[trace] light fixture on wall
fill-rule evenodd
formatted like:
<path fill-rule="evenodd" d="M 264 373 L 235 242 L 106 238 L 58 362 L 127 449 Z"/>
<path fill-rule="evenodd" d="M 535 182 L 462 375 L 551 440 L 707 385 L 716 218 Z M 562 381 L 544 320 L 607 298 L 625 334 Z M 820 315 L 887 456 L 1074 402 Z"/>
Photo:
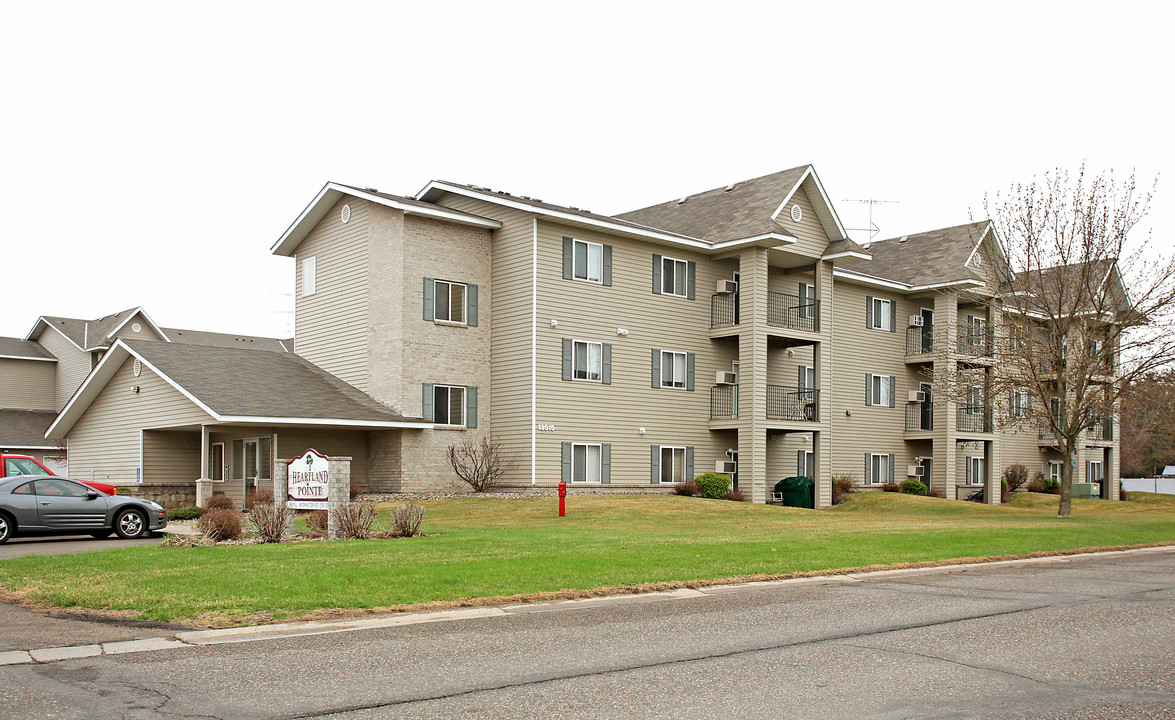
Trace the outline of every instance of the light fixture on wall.
<path fill-rule="evenodd" d="M 619 336 L 623 337 L 627 336 L 630 332 L 626 329 L 622 328 L 617 328 L 616 333 Z"/>
<path fill-rule="evenodd" d="M 845 412 L 846 416 L 851 417 L 853 414 L 852 410 L 846 410 Z"/>
<path fill-rule="evenodd" d="M 790 357 L 794 357 L 795 353 L 794 349 L 788 347 L 787 352 L 787 356 Z"/>
<path fill-rule="evenodd" d="M 140 386 L 135 385 L 137 386 L 132 386 L 131 390 L 132 390 L 133 393 L 139 393 L 140 391 Z"/>
<path fill-rule="evenodd" d="M 550 322 L 550 326 L 553 327 L 557 327 L 559 322 L 555 319 L 551 319 Z"/>
<path fill-rule="evenodd" d="M 638 427 L 638 432 L 641 436 L 646 434 L 646 428 L 642 427 Z"/>

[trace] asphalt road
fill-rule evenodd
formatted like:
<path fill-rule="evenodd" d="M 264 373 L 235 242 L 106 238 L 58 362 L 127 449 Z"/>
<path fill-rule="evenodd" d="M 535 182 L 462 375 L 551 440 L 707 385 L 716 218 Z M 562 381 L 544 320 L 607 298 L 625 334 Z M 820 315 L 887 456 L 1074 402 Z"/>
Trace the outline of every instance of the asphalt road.
<path fill-rule="evenodd" d="M 0 717 L 23 718 L 569 718 L 1032 718 L 1175 718 L 1175 551 L 1094 556 L 1036 565 L 1008 565 L 921 574 L 875 575 L 861 581 L 716 589 L 685 599 L 640 599 L 541 608 L 493 617 L 205 647 L 194 647 L 0 668 Z"/>
<path fill-rule="evenodd" d="M 96 539 L 88 535 L 14 537 L 0 547 L 0 560 L 29 555 L 58 555 L 100 551 L 106 549 L 139 545 L 159 544 L 163 536 L 158 533 L 147 537 L 131 540 L 120 539 L 115 536 L 103 539 Z"/>

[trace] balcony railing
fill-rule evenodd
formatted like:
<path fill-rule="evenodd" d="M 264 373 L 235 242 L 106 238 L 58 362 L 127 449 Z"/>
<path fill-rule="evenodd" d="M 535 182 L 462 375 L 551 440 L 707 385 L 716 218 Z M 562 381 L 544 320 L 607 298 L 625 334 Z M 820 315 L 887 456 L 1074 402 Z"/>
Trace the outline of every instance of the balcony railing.
<path fill-rule="evenodd" d="M 991 409 L 982 405 L 970 405 L 957 407 L 957 430 L 961 431 L 986 433 L 992 431 L 992 418 Z"/>
<path fill-rule="evenodd" d="M 818 410 L 819 390 L 777 385 L 767 385 L 767 418 L 775 420 L 804 421 L 818 421 Z"/>
<path fill-rule="evenodd" d="M 1043 427 L 1038 429 L 1038 439 L 1041 441 L 1056 441 L 1056 434 L 1051 427 Z"/>
<path fill-rule="evenodd" d="M 711 328 L 728 327 L 739 324 L 738 299 L 738 293 L 719 293 L 711 296 Z"/>
<path fill-rule="evenodd" d="M 738 419 L 738 385 L 717 385 L 710 388 L 710 419 L 714 420 L 723 419 Z"/>
<path fill-rule="evenodd" d="M 989 330 L 981 332 L 973 332 L 960 328 L 958 339 L 958 352 L 964 355 L 990 357 L 992 353 L 992 332 Z"/>
<path fill-rule="evenodd" d="M 923 405 L 916 403 L 910 403 L 906 405 L 905 418 L 905 429 L 908 431 L 929 431 L 933 430 L 933 414 L 924 412 Z"/>
<path fill-rule="evenodd" d="M 819 330 L 820 301 L 815 299 L 802 299 L 797 295 L 793 295 L 772 291 L 768 291 L 767 324 L 773 326 L 814 332 Z"/>
<path fill-rule="evenodd" d="M 1089 427 L 1089 434 L 1091 439 L 1101 441 L 1113 441 L 1113 424 L 1112 419 L 1103 417 L 1095 420 Z"/>
<path fill-rule="evenodd" d="M 906 355 L 917 355 L 933 353 L 935 349 L 934 327 L 915 327 L 908 327 L 906 331 Z"/>

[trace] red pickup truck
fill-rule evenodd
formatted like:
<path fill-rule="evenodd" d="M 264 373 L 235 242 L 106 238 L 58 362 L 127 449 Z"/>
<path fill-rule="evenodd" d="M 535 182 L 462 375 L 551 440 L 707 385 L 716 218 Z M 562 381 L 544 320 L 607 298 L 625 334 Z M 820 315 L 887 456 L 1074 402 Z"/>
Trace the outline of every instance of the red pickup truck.
<path fill-rule="evenodd" d="M 29 456 L 10 454 L 0 454 L 0 478 L 28 475 L 32 476 L 55 475 L 36 460 Z M 113 484 L 76 479 L 75 480 L 91 487 L 107 495 L 117 495 L 117 489 Z"/>

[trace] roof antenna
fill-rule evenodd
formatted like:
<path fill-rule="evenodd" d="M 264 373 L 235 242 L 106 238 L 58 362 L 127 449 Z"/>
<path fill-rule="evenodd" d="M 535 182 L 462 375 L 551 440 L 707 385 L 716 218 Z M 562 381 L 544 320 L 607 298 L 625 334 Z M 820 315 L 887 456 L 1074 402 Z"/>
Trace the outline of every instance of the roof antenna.
<path fill-rule="evenodd" d="M 899 204 L 900 201 L 879 200 L 870 198 L 868 199 L 845 199 L 844 202 L 855 202 L 868 204 L 869 208 L 868 221 L 868 227 L 864 228 L 846 228 L 846 230 L 852 231 L 869 232 L 869 236 L 864 246 L 866 250 L 880 231 L 878 227 L 873 221 L 873 206 L 876 204 Z"/>

